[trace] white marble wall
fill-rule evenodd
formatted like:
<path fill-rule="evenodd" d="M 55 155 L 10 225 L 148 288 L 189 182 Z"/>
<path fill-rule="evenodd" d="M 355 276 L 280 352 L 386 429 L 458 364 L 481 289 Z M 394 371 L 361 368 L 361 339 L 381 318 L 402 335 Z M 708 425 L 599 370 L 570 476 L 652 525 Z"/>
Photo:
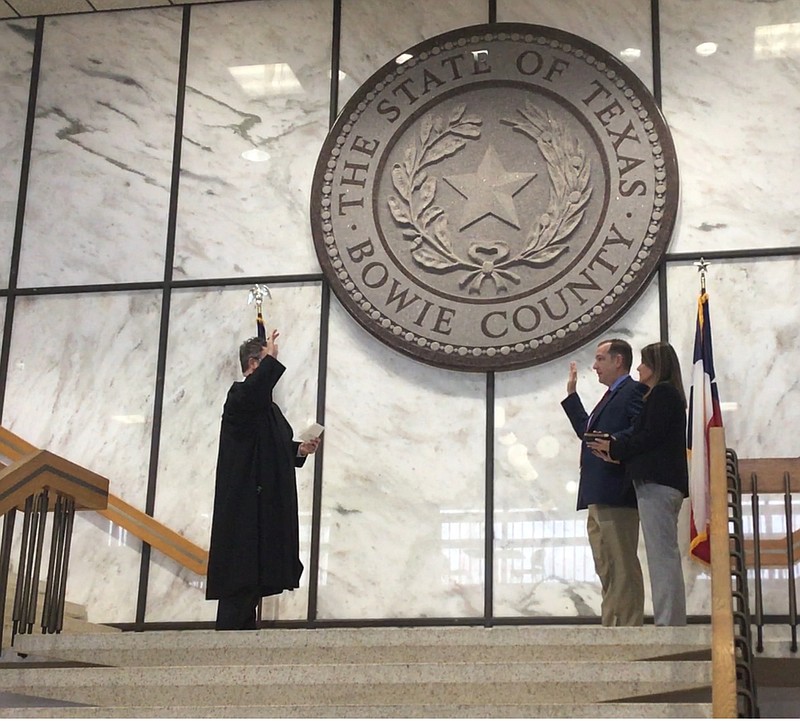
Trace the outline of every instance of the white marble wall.
<path fill-rule="evenodd" d="M 197 7 L 192 12 L 181 172 L 180 204 L 176 238 L 174 278 L 225 277 L 318 272 L 308 217 L 308 202 L 317 152 L 328 129 L 331 57 L 331 4 L 310 0 L 272 0 Z M 244 158 L 242 153 L 256 153 L 256 160 Z"/>
<path fill-rule="evenodd" d="M 238 361 L 238 344 L 257 333 L 253 307 L 247 305 L 248 287 L 230 287 L 225 289 L 179 290 L 172 297 L 156 501 L 154 518 L 203 548 L 208 548 L 221 411 L 230 383 L 242 379 Z M 264 308 L 266 326 L 279 329 L 279 358 L 287 369 L 276 388 L 275 399 L 298 434 L 315 418 L 319 344 L 320 284 L 274 286 Z M 154 554 L 148 589 L 147 621 L 206 620 L 213 619 L 217 604 L 205 601 L 204 579 L 180 568 L 159 554 Z M 310 545 L 310 522 L 314 468 L 313 457 L 297 472 L 302 561 L 308 569 Z M 301 579 L 302 588 L 270 601 L 270 615 L 279 618 L 306 618 L 308 575 L 306 571 Z"/>
<path fill-rule="evenodd" d="M 178 8 L 46 18 L 19 280 L 19 286 L 63 285 L 158 280 L 163 278 L 173 146 L 181 14 Z"/>
<path fill-rule="evenodd" d="M 590 3 L 580 0 L 560 0 L 556 3 L 545 0 L 497 0 L 497 22 L 521 22 L 548 26 L 578 35 L 598 45 L 627 64 L 648 87 L 652 89 L 652 57 L 650 0 L 632 0 L 622 3 L 617 0 L 598 0 Z"/>
<path fill-rule="evenodd" d="M 158 292 L 142 292 L 51 296 L 18 298 L 16 304 L 3 418 L 3 424 L 38 447 L 46 448 L 109 478 L 111 492 L 139 508 L 145 507 L 161 304 Z M 135 610 L 139 571 L 139 542 L 93 513 L 78 514 L 72 548 L 68 593 L 70 600 L 88 605 L 92 620 L 130 621 Z"/>
<path fill-rule="evenodd" d="M 585 528 L 585 512 L 575 512 L 580 444 L 560 404 L 565 395 L 569 361 L 576 360 L 579 369 L 578 390 L 587 408 L 593 407 L 604 392 L 592 368 L 596 345 L 593 341 L 574 354 L 530 369 L 498 375 L 496 383 L 495 492 L 495 613 L 500 616 L 577 615 L 599 615 L 600 596 Z M 631 343 L 634 353 L 645 344 L 659 340 L 658 291 L 656 284 L 652 284 L 624 320 L 603 334 L 604 338 L 620 337 Z"/>
<path fill-rule="evenodd" d="M 663 107 L 675 139 L 683 180 L 682 220 L 673 244 L 674 251 L 696 251 L 775 247 L 797 245 L 800 221 L 796 160 L 800 152 L 800 50 L 800 3 L 796 0 L 757 1 L 751 0 L 661 0 Z M 715 53 L 698 54 L 708 42 L 716 45 Z"/>
<path fill-rule="evenodd" d="M 797 431 L 800 416 L 793 390 L 796 386 L 796 371 L 800 350 L 800 340 L 797 333 L 800 317 L 796 294 L 799 261 L 792 259 L 712 262 L 707 276 L 717 381 L 727 445 L 735 449 L 740 458 L 798 457 Z M 698 287 L 697 270 L 689 264 L 675 264 L 668 269 L 668 290 L 670 301 L 670 340 L 684 357 L 690 356 L 694 340 L 694 329 L 681 320 L 695 312 Z M 764 572 L 763 591 L 765 613 L 784 614 L 788 613 L 787 570 L 772 569 Z M 783 494 L 762 496 L 760 529 L 764 538 L 786 538 Z M 745 528 L 752 528 L 752 511 L 748 497 L 743 508 Z M 800 498 L 796 498 L 793 529 L 800 530 Z M 689 367 L 684 367 L 684 381 L 689 384 Z"/>
<path fill-rule="evenodd" d="M 331 298 L 327 354 L 324 453 L 318 459 L 323 479 L 318 618 L 472 617 L 484 614 L 486 376 L 433 369 L 399 355 L 365 333 Z M 316 155 L 328 124 L 332 4 L 318 0 L 255 0 L 192 7 L 173 275 L 182 280 L 318 273 L 306 204 Z M 47 19 L 20 270 L 20 287 L 163 279 L 168 214 L 182 8 Z M 800 0 L 660 0 L 664 112 L 677 140 L 682 180 L 682 210 L 672 251 L 799 245 L 794 161 L 798 148 L 798 40 L 777 57 L 753 57 L 756 27 L 800 22 Z M 142 509 L 145 505 L 161 310 L 161 291 L 20 297 L 16 304 L 3 423 L 27 438 L 110 476 L 113 492 Z M 599 592 L 585 535 L 585 514 L 574 511 L 578 446 L 561 409 L 568 360 L 495 376 L 494 614 L 500 616 L 594 616 L 599 610 Z M 236 373 L 236 343 L 253 332 L 246 286 L 195 287 L 172 291 L 154 516 L 199 545 L 207 546 L 221 402 Z M 756 259 L 713 263 L 708 277 L 720 395 L 737 409 L 724 411 L 729 441 L 744 456 L 797 455 L 794 386 L 798 357 L 797 260 Z M 383 0 L 343 0 L 339 107 L 372 72 L 410 45 L 443 31 L 489 19 L 485 0 L 414 0 L 389 19 Z M 652 82 L 650 3 L 498 0 L 498 21 L 545 24 L 578 34 L 622 57 L 649 86 Z M 92 621 L 134 621 L 139 576 L 139 544 L 89 513 L 76 526 L 69 598 L 87 604 Z M 269 320 L 283 331 L 281 404 L 297 430 L 316 414 L 322 284 L 273 283 Z M 14 58 L 0 69 L 7 100 L 1 108 L 0 275 L 12 241 L 31 40 L 31 23 L 0 23 L 0 58 Z M 146 621 L 203 621 L 213 619 L 214 605 L 204 601 L 203 581 L 154 552 L 150 564 Z M 690 262 L 670 263 L 666 283 L 669 337 L 689 371 L 699 280 Z M 611 331 L 638 347 L 659 337 L 659 287 L 655 282 Z M 298 472 L 303 562 L 308 566 L 314 463 Z M 266 618 L 305 619 L 309 576 L 300 590 L 266 603 Z M 708 579 L 703 570 L 686 560 L 690 613 L 708 613 Z M 587 405 L 601 394 L 590 368 L 596 339 L 574 353 Z M 785 580 L 768 588 L 769 612 L 786 612 Z M 694 49 L 703 40 L 717 40 L 718 53 L 702 58 Z M 250 149 L 268 153 L 264 163 L 241 158 Z"/>
<path fill-rule="evenodd" d="M 357 88 L 367 80 L 375 71 L 410 47 L 426 39 L 459 27 L 488 22 L 488 4 L 483 0 L 405 0 L 402 12 L 392 14 L 391 20 L 387 17 L 386 5 L 378 0 L 342 0 L 342 36 L 340 56 L 338 106 L 340 110 Z"/>
<path fill-rule="evenodd" d="M 482 573 L 464 573 L 465 563 L 482 567 L 484 506 L 485 377 L 425 367 L 385 347 L 354 323 L 335 300 L 331 312 L 326 417 L 319 611 L 320 618 L 360 618 L 483 615 Z M 465 550 L 454 559 L 444 538 L 454 522 L 474 522 L 476 531 L 461 546 Z"/>
<path fill-rule="evenodd" d="M 3 131 L 0 135 L 0 287 L 7 287 L 11 252 L 14 236 L 19 191 L 22 153 L 27 116 L 27 111 L 34 43 L 35 23 L 29 19 L 11 22 L 0 23 L 0 85 L 3 89 L 3 101 L 0 105 L 0 127 Z"/>

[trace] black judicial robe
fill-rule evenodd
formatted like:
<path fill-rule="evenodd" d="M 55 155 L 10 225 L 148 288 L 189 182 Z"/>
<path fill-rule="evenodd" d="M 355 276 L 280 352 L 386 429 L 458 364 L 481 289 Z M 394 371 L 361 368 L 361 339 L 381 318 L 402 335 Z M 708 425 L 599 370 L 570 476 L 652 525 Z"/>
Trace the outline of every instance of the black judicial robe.
<path fill-rule="evenodd" d="M 286 368 L 276 359 L 267 355 L 250 375 L 230 388 L 223 410 L 217 467 L 206 593 L 206 599 L 217 599 L 246 594 L 272 595 L 298 587 L 303 568 L 299 555 L 298 515 L 295 468 L 303 465 L 305 457 L 297 457 L 298 443 L 293 441 L 292 428 L 272 399 L 272 391 Z"/>

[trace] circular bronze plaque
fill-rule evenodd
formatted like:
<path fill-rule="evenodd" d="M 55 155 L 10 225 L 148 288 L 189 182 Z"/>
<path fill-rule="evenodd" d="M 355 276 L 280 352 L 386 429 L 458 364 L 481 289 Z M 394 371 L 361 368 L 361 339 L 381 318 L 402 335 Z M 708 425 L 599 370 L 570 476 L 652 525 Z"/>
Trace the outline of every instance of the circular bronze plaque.
<path fill-rule="evenodd" d="M 583 344 L 613 322 L 644 290 L 669 242 L 677 212 L 678 174 L 674 146 L 665 122 L 649 91 L 626 66 L 602 49 L 574 35 L 546 27 L 517 24 L 495 24 L 459 29 L 420 43 L 376 72 L 348 102 L 324 143 L 316 168 L 311 200 L 311 218 L 316 251 L 325 274 L 342 304 L 368 331 L 397 350 L 434 365 L 468 371 L 507 370 L 547 361 Z"/>

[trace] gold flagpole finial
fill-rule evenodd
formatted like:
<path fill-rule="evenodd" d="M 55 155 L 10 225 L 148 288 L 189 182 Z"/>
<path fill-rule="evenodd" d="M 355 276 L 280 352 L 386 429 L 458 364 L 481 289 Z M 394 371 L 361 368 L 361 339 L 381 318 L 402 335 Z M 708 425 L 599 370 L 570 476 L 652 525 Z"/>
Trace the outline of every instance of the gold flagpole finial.
<path fill-rule="evenodd" d="M 700 274 L 701 290 L 702 294 L 706 292 L 706 285 L 705 281 L 708 268 L 709 264 L 702 256 L 699 261 L 694 262 L 694 264 L 697 268 Z"/>

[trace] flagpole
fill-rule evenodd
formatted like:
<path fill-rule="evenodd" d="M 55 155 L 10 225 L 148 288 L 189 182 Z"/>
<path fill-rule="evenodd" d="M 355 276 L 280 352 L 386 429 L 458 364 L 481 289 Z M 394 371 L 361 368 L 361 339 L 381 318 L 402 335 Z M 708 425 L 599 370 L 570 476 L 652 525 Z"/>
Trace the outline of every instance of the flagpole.
<path fill-rule="evenodd" d="M 255 303 L 256 313 L 257 337 L 262 340 L 266 340 L 266 332 L 262 310 L 262 305 L 264 297 L 269 297 L 271 300 L 271 293 L 268 287 L 262 284 L 256 284 L 250 290 L 248 300 L 248 304 Z"/>
<path fill-rule="evenodd" d="M 708 297 L 705 280 L 708 264 L 702 257 L 695 264 L 700 274 L 700 294 L 698 298 L 693 359 L 692 382 L 689 399 L 687 444 L 689 452 L 689 492 L 691 508 L 690 521 L 690 556 L 703 563 L 710 563 L 710 478 L 709 435 L 710 428 L 723 426 L 715 375 L 711 337 L 711 328 Z"/>

